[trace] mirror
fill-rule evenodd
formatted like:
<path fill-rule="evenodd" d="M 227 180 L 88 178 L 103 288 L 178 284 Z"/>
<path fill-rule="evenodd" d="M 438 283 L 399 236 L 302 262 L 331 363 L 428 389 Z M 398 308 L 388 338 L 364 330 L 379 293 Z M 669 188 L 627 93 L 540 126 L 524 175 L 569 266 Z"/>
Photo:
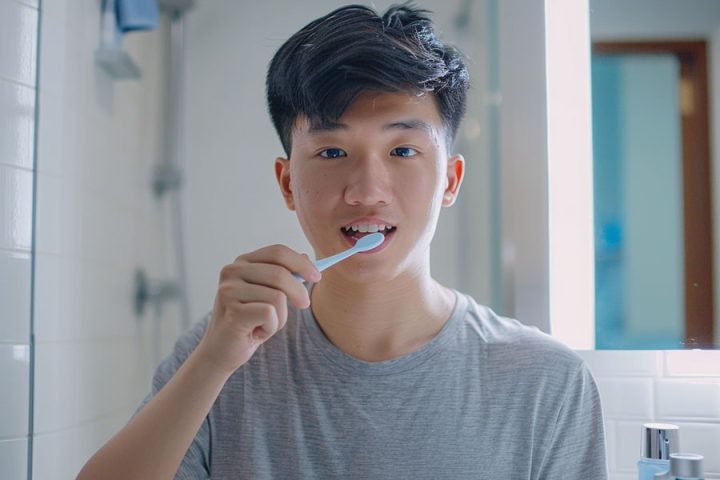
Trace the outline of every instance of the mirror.
<path fill-rule="evenodd" d="M 590 0 L 594 202 L 595 232 L 596 349 L 658 349 L 715 348 L 720 345 L 720 332 L 715 303 L 718 282 L 712 278 L 717 270 L 713 252 L 718 244 L 713 212 L 719 212 L 714 197 L 720 183 L 717 173 L 717 129 L 720 123 L 715 79 L 720 71 L 720 56 L 715 52 L 720 41 L 720 2 L 693 0 L 678 2 L 661 0 Z"/>

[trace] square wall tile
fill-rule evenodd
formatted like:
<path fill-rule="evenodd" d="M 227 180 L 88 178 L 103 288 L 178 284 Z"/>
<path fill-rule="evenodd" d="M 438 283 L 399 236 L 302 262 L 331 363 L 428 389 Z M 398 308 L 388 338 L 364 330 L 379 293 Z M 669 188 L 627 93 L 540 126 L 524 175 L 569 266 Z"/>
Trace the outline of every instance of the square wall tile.
<path fill-rule="evenodd" d="M 670 421 L 674 419 L 711 420 L 720 419 L 720 380 L 713 382 L 705 382 L 693 380 L 665 380 L 656 382 L 657 417 L 661 421 Z"/>
<path fill-rule="evenodd" d="M 653 387 L 651 379 L 635 378 L 619 378 L 615 379 L 605 378 L 598 378 L 597 382 L 602 402 L 604 415 L 609 418 L 618 419 L 636 418 L 641 419 L 653 417 Z"/>
<path fill-rule="evenodd" d="M 81 193 L 72 180 L 60 178 L 46 173 L 37 173 L 36 244 L 36 252 L 41 253 L 46 253 L 70 256 L 79 255 L 81 247 L 80 242 L 83 232 L 81 221 L 85 206 L 82 202 Z"/>
<path fill-rule="evenodd" d="M 38 434 L 54 432 L 72 427 L 77 424 L 77 374 L 78 364 L 76 351 L 78 347 L 72 343 L 37 343 L 35 349 L 35 367 L 34 380 L 35 384 L 34 403 L 34 433 Z"/>
<path fill-rule="evenodd" d="M 34 332 L 36 341 L 40 343 L 55 342 L 66 342 L 71 341 L 77 337 L 76 320 L 78 313 L 77 299 L 81 296 L 77 292 L 75 273 L 78 267 L 78 262 L 64 256 L 36 253 L 35 264 Z"/>
<path fill-rule="evenodd" d="M 30 373 L 29 364 L 29 345 L 22 345 L 0 344 L 0 393 L 0 412 L 4 412 L 0 417 L 0 439 L 7 439 L 28 436 L 29 412 L 29 377 Z"/>
<path fill-rule="evenodd" d="M 134 376 L 133 363 L 130 359 L 132 354 L 135 350 L 132 345 L 134 339 L 126 340 L 109 340 L 85 342 L 76 344 L 77 364 L 77 422 L 82 423 L 109 416 L 116 412 L 127 409 L 133 394 Z"/>
<path fill-rule="evenodd" d="M 149 388 L 149 382 L 139 393 L 136 378 L 139 368 L 150 369 L 147 365 L 139 366 L 134 356 L 138 349 L 135 344 L 139 339 L 131 338 L 48 343 L 38 343 L 36 347 L 34 427 L 36 434 L 53 433 L 121 413 L 126 422 L 138 404 L 138 398 L 142 398 Z"/>
<path fill-rule="evenodd" d="M 76 444 L 80 440 L 77 427 L 52 433 L 40 434 L 35 435 L 33 442 L 33 480 L 74 479 L 82 467 L 79 463 L 76 453 L 77 449 Z"/>
<path fill-rule="evenodd" d="M 21 250 L 29 252 L 31 248 L 33 188 L 33 172 L 28 170 L 14 167 L 0 165 L 0 248 L 6 249 Z"/>
<path fill-rule="evenodd" d="M 685 377 L 702 376 L 709 376 L 720 377 L 720 350 L 694 350 L 688 351 L 676 350 L 663 351 L 665 363 L 665 375 L 670 376 L 681 376 Z"/>
<path fill-rule="evenodd" d="M 0 441 L 0 478 L 10 480 L 22 480 L 27 478 L 28 456 L 28 438 L 21 438 L 10 440 Z"/>
<path fill-rule="evenodd" d="M 0 1 L 0 77 L 4 77 L 29 86 L 34 86 L 36 82 L 36 64 L 38 16 L 38 10 L 27 5 L 12 1 Z"/>
<path fill-rule="evenodd" d="M 68 54 L 68 43 L 77 40 L 84 39 L 85 46 L 97 45 L 97 42 L 91 44 L 92 39 L 85 37 L 80 25 L 86 23 L 90 28 L 90 22 L 85 22 L 83 11 L 95 6 L 71 0 L 55 0 L 53 1 L 44 1 L 42 6 L 39 27 L 41 32 L 39 50 L 39 60 L 41 80 L 40 103 L 44 110 L 47 104 L 43 96 L 43 92 L 52 92 L 58 94 L 69 91 L 66 81 L 67 74 L 76 70 L 78 66 L 90 63 L 80 59 L 89 58 L 84 56 L 76 49 L 71 49 L 71 55 Z M 100 3 L 95 7 L 99 9 Z"/>
<path fill-rule="evenodd" d="M 35 89 L 5 80 L 0 77 L 0 163 L 29 169 L 33 169 L 33 160 L 35 112 Z"/>
<path fill-rule="evenodd" d="M 134 277 L 132 264 L 120 266 L 110 264 L 107 260 L 95 259 L 82 259 L 75 262 L 73 279 L 75 283 L 74 294 L 74 302 L 77 307 L 76 327 L 77 331 L 77 339 L 89 342 L 112 339 L 117 340 L 130 338 L 136 329 L 137 320 L 134 314 Z"/>
<path fill-rule="evenodd" d="M 37 160 L 36 167 L 38 172 L 42 174 L 47 173 L 58 177 L 63 175 L 72 176 L 74 166 L 71 162 L 77 158 L 77 149 L 81 146 L 79 141 L 74 142 L 73 130 L 78 128 L 73 116 L 79 115 L 77 112 L 73 113 L 69 111 L 67 105 L 72 103 L 64 97 L 62 92 L 55 93 L 43 86 L 38 93 L 38 101 L 42 108 L 38 121 L 37 148 Z M 42 82 L 48 82 L 47 78 L 43 78 Z M 52 78 L 49 83 L 56 82 Z"/>
<path fill-rule="evenodd" d="M 585 350 L 577 352 L 585 361 L 595 377 L 655 377 L 660 374 L 661 356 L 662 352 L 656 351 L 632 351 L 610 350 Z"/>
<path fill-rule="evenodd" d="M 31 279 L 31 253 L 0 250 L 0 303 L 2 314 L 0 322 L 0 343 L 14 343 L 21 344 L 30 342 L 30 301 Z"/>

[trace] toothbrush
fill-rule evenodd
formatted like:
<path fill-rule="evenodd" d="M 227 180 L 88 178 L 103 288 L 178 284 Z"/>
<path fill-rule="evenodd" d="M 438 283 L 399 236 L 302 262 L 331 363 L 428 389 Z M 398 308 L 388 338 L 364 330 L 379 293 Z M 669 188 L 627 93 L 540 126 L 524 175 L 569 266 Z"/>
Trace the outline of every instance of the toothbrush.
<path fill-rule="evenodd" d="M 358 240 L 353 247 L 332 256 L 316 261 L 315 266 L 320 272 L 357 253 L 367 251 L 377 247 L 383 242 L 385 237 L 382 233 L 376 232 L 363 237 Z M 296 273 L 293 273 L 294 278 L 299 281 L 304 281 L 303 277 Z"/>

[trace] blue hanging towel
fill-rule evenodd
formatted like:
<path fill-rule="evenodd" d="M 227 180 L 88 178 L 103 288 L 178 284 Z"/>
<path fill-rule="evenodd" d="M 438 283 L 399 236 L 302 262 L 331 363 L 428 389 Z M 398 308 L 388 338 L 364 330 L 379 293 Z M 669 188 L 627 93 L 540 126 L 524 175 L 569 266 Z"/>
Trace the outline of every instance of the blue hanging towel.
<path fill-rule="evenodd" d="M 157 0 L 116 0 L 116 8 L 117 24 L 119 29 L 123 33 L 140 30 L 150 30 L 156 28 L 159 22 L 159 12 Z"/>

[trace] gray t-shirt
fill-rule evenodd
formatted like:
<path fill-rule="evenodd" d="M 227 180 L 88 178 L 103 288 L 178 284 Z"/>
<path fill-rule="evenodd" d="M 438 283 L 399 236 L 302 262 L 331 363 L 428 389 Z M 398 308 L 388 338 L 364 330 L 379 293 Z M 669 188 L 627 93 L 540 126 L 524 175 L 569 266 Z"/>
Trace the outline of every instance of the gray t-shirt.
<path fill-rule="evenodd" d="M 290 307 L 287 326 L 259 348 L 250 361 L 230 376 L 181 464 L 175 479 L 335 479 L 532 479 L 607 480 L 601 404 L 594 381 L 579 355 L 538 330 L 500 316 L 456 291 L 456 303 L 450 320 L 431 341 L 416 351 L 396 359 L 374 363 L 358 360 L 335 347 L 319 328 L 311 312 Z M 176 343 L 173 353 L 158 366 L 153 383 L 153 395 L 166 383 L 199 342 L 207 325 L 208 317 L 184 334 Z"/>

